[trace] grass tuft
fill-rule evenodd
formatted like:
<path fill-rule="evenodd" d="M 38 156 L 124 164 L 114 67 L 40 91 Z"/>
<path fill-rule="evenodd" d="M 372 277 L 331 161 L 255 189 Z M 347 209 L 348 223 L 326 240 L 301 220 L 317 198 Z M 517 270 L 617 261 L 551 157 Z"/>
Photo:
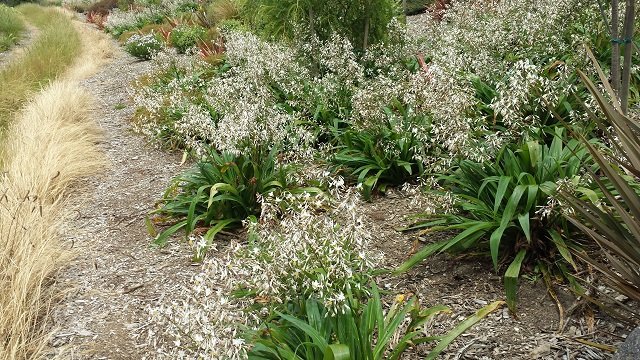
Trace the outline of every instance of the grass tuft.
<path fill-rule="evenodd" d="M 7 50 L 14 45 L 15 45 L 21 35 L 25 30 L 25 25 L 21 18 L 19 13 L 14 9 L 0 3 L 0 52 Z"/>
<path fill-rule="evenodd" d="M 40 29 L 38 37 L 25 53 L 8 64 L 0 73 L 0 123 L 0 138 L 11 121 L 12 117 L 25 103 L 27 99 L 42 87 L 63 73 L 78 55 L 81 49 L 81 43 L 80 38 L 69 18 L 56 10 L 43 8 L 32 4 L 25 4 L 17 8 L 27 20 Z"/>
<path fill-rule="evenodd" d="M 37 96 L 20 115 L 7 133 L 6 150 L 3 158 L 5 175 L 0 180 L 0 244 L 0 309 L 0 356 L 0 360 L 40 358 L 47 343 L 46 322 L 41 321 L 57 294 L 49 285 L 52 275 L 69 259 L 70 253 L 63 248 L 58 236 L 65 218 L 65 193 L 69 185 L 80 178 L 96 172 L 102 164 L 102 156 L 94 146 L 100 135 L 88 117 L 91 99 L 78 86 L 68 81 L 57 81 Z"/>
<path fill-rule="evenodd" d="M 54 274 L 73 256 L 58 237 L 70 211 L 67 201 L 69 185 L 81 178 L 97 173 L 104 164 L 104 157 L 96 146 L 101 134 L 90 118 L 92 99 L 76 82 L 92 72 L 108 54 L 107 42 L 99 41 L 100 46 L 91 46 L 90 40 L 101 40 L 85 29 L 80 37 L 74 29 L 74 24 L 61 12 L 32 5 L 19 7 L 26 17 L 41 29 L 39 37 L 29 50 L 0 74 L 0 82 L 8 81 L 9 86 L 0 87 L 0 124 L 5 128 L 0 155 L 1 172 L 0 183 L 0 245 L 0 360 L 19 360 L 45 358 L 50 332 L 46 319 L 52 303 L 60 296 L 60 291 L 52 285 Z M 45 84 L 44 90 L 37 92 Z"/>

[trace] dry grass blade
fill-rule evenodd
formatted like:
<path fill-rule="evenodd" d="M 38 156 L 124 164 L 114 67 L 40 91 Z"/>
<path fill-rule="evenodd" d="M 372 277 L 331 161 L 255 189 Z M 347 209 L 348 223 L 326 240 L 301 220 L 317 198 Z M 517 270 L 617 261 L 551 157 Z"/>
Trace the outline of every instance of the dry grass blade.
<path fill-rule="evenodd" d="M 64 206 L 65 192 L 69 185 L 81 177 L 95 173 L 103 164 L 101 155 L 94 146 L 99 136 L 88 117 L 91 99 L 77 86 L 70 82 L 57 82 L 38 95 L 19 118 L 8 134 L 4 163 L 6 172 L 0 183 L 0 241 L 3 245 L 0 249 L 0 331 L 0 338 L 8 340 L 0 342 L 0 360 L 28 359 L 38 357 L 46 344 L 47 333 L 40 319 L 45 315 L 51 301 L 56 295 L 45 286 L 55 272 L 71 255 L 62 248 L 58 235 L 66 213 Z"/>

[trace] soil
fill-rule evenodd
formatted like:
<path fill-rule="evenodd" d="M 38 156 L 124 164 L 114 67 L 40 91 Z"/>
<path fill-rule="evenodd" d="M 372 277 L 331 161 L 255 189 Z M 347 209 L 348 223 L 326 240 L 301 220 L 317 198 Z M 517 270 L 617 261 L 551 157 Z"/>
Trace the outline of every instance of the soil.
<path fill-rule="evenodd" d="M 98 99 L 94 117 L 104 131 L 104 141 L 101 145 L 111 164 L 102 175 L 87 180 L 76 189 L 77 216 L 70 221 L 64 238 L 79 255 L 56 279 L 58 286 L 67 289 L 66 298 L 52 310 L 54 331 L 50 354 L 75 359 L 137 359 L 154 358 L 154 350 L 141 335 L 150 325 L 146 309 L 160 301 L 177 300 L 181 289 L 200 268 L 190 262 L 192 252 L 184 242 L 174 241 L 164 249 L 153 249 L 143 221 L 173 177 L 183 170 L 180 156 L 153 148 L 140 136 L 132 133 L 128 120 L 133 112 L 127 89 L 132 81 L 150 68 L 149 62 L 140 62 L 119 50 L 112 61 L 83 85 Z M 454 341 L 442 355 L 441 359 L 609 359 L 612 353 L 598 348 L 598 344 L 616 346 L 630 330 L 625 325 L 597 311 L 586 310 L 564 286 L 556 285 L 554 289 L 565 316 L 559 317 L 558 307 L 541 281 L 534 282 L 522 279 L 516 318 L 503 308 L 492 313 Z M 383 279 L 382 284 L 391 294 L 410 293 L 417 295 L 424 306 L 443 305 L 450 307 L 452 314 L 439 316 L 427 329 L 434 334 L 442 334 L 485 305 L 504 298 L 502 280 L 486 257 L 437 255 L 402 276 Z M 421 211 L 405 194 L 391 192 L 386 196 L 362 205 L 361 211 L 375 236 L 376 249 L 385 254 L 385 266 L 393 269 L 423 244 L 412 234 L 395 230 L 410 223 L 407 217 Z M 415 349 L 407 358 L 423 359 L 430 345 Z"/>

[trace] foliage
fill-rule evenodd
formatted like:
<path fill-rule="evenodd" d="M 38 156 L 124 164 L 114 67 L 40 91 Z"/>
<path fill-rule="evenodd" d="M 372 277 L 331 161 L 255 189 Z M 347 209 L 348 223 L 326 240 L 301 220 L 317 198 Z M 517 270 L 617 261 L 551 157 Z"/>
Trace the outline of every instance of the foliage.
<path fill-rule="evenodd" d="M 290 311 L 298 316 L 277 312 L 273 319 L 268 319 L 260 330 L 261 335 L 249 353 L 250 359 L 281 359 L 283 356 L 290 359 L 338 359 L 367 360 L 400 359 L 406 350 L 418 344 L 438 341 L 438 345 L 427 355 L 425 359 L 435 359 L 441 351 L 463 331 L 500 306 L 503 302 L 494 302 L 460 324 L 447 335 L 426 337 L 421 327 L 440 313 L 451 312 L 447 307 L 437 306 L 425 309 L 421 307 L 416 297 L 409 298 L 405 295 L 398 295 L 389 309 L 385 311 L 377 286 L 373 284 L 370 291 L 371 295 L 364 305 L 358 298 L 348 294 L 349 306 L 345 313 L 330 315 L 318 301 L 312 298 L 306 301 L 303 308 Z"/>
<path fill-rule="evenodd" d="M 566 201 L 573 211 L 564 213 L 567 219 L 597 242 L 600 251 L 598 255 L 604 255 L 606 261 L 602 261 L 599 257 L 576 248 L 573 252 L 603 274 L 611 287 L 632 299 L 640 301 L 640 220 L 640 127 L 638 121 L 622 114 L 620 105 L 615 99 L 613 105 L 607 101 L 598 88 L 586 75 L 579 73 L 591 94 L 595 97 L 606 120 L 599 118 L 596 114 L 592 114 L 604 136 L 613 147 L 612 151 L 604 151 L 583 140 L 585 145 L 599 166 L 601 172 L 588 171 L 591 178 L 597 185 L 603 196 L 595 202 L 583 200 L 568 192 L 561 193 L 562 199 Z M 610 85 L 603 79 L 605 86 L 612 93 Z"/>
<path fill-rule="evenodd" d="M 295 192 L 320 192 L 320 189 L 299 187 L 297 183 L 291 180 L 292 166 L 277 165 L 277 153 L 275 149 L 268 152 L 258 151 L 248 154 L 219 153 L 212 148 L 207 157 L 197 163 L 197 167 L 175 179 L 165 193 L 162 205 L 155 213 L 171 218 L 180 219 L 177 223 L 158 235 L 155 241 L 155 245 L 164 245 L 171 235 L 182 229 L 189 235 L 200 226 L 211 227 L 206 233 L 205 239 L 209 245 L 218 231 L 227 227 L 240 225 L 247 217 L 261 215 L 261 197 L 286 191 Z"/>
<path fill-rule="evenodd" d="M 179 25 L 172 30 L 170 36 L 170 41 L 173 46 L 177 49 L 178 53 L 184 53 L 188 50 L 194 47 L 198 41 L 202 40 L 206 33 L 206 29 L 199 26 Z"/>
<path fill-rule="evenodd" d="M 387 118 L 382 122 L 365 130 L 357 130 L 349 129 L 337 131 L 338 151 L 332 158 L 332 162 L 339 168 L 344 168 L 356 179 L 358 184 L 362 184 L 365 198 L 370 199 L 372 190 L 376 188 L 383 193 L 388 185 L 400 185 L 410 180 L 414 180 L 421 176 L 424 170 L 422 160 L 427 146 L 421 142 L 415 131 L 416 127 L 424 124 L 428 128 L 429 119 L 424 116 L 413 114 L 396 101 L 394 109 L 401 114 L 397 115 L 389 107 L 385 108 Z"/>
<path fill-rule="evenodd" d="M 150 59 L 164 47 L 164 44 L 159 34 L 152 32 L 148 34 L 134 34 L 124 43 L 125 50 L 130 54 L 140 59 L 146 60 Z"/>
<path fill-rule="evenodd" d="M 327 41 L 335 33 L 347 38 L 357 49 L 366 49 L 369 45 L 383 41 L 386 37 L 387 26 L 399 11 L 397 2 L 393 0 L 367 0 L 345 1 L 338 0 L 324 1 L 268 0 L 247 0 L 245 6 L 245 13 L 251 23 L 268 37 L 293 39 L 300 35 L 302 29 L 308 30 L 311 36 Z"/>
<path fill-rule="evenodd" d="M 110 11 L 118 7 L 118 0 L 101 0 L 94 3 L 86 9 L 87 13 L 92 13 L 104 16 L 108 15 Z"/>
<path fill-rule="evenodd" d="M 0 52 L 7 50 L 16 43 L 19 38 L 25 30 L 24 24 L 20 17 L 19 13 L 14 9 L 0 3 Z"/>
<path fill-rule="evenodd" d="M 514 152 L 507 146 L 494 162 L 478 163 L 466 160 L 461 161 L 457 170 L 450 175 L 441 175 L 445 187 L 458 197 L 457 208 L 461 209 L 461 214 L 440 214 L 431 216 L 411 229 L 426 228 L 426 232 L 446 230 L 462 230 L 455 237 L 427 246 L 400 267 L 401 272 L 408 269 L 434 253 L 447 250 L 464 251 L 476 248 L 489 250 L 496 270 L 502 262 L 509 262 L 505 275 L 505 287 L 510 308 L 514 310 L 517 281 L 522 264 L 534 264 L 541 270 L 557 268 L 561 271 L 566 264 L 575 265 L 566 241 L 571 231 L 565 219 L 551 210 L 557 203 L 553 198 L 559 187 L 569 187 L 590 195 L 594 192 L 581 186 L 581 172 L 583 168 L 592 166 L 588 150 L 577 140 L 571 140 L 563 146 L 563 129 L 558 127 L 555 138 L 549 146 L 530 140 Z"/>

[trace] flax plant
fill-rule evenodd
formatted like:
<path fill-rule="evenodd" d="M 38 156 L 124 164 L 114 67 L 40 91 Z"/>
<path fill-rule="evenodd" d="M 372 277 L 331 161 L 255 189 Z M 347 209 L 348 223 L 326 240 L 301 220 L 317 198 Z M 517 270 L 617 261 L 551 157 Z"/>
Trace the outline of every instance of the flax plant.
<path fill-rule="evenodd" d="M 596 113 L 590 113 L 605 137 L 613 145 L 611 151 L 602 150 L 586 142 L 587 148 L 600 167 L 600 172 L 589 171 L 589 175 L 597 185 L 603 196 L 595 201 L 586 201 L 576 197 L 569 193 L 563 193 L 562 197 L 573 211 L 564 213 L 567 219 L 597 243 L 602 255 L 575 248 L 574 253 L 603 274 L 607 283 L 614 289 L 632 299 L 640 302 L 640 221 L 640 146 L 640 124 L 637 118 L 624 115 L 621 106 L 617 102 L 614 91 L 604 78 L 601 78 L 614 103 L 609 102 L 597 87 L 584 73 L 580 72 L 581 77 L 591 94 L 596 98 L 604 118 L 600 118 Z M 632 310 L 636 321 L 640 321 L 640 312 Z"/>

